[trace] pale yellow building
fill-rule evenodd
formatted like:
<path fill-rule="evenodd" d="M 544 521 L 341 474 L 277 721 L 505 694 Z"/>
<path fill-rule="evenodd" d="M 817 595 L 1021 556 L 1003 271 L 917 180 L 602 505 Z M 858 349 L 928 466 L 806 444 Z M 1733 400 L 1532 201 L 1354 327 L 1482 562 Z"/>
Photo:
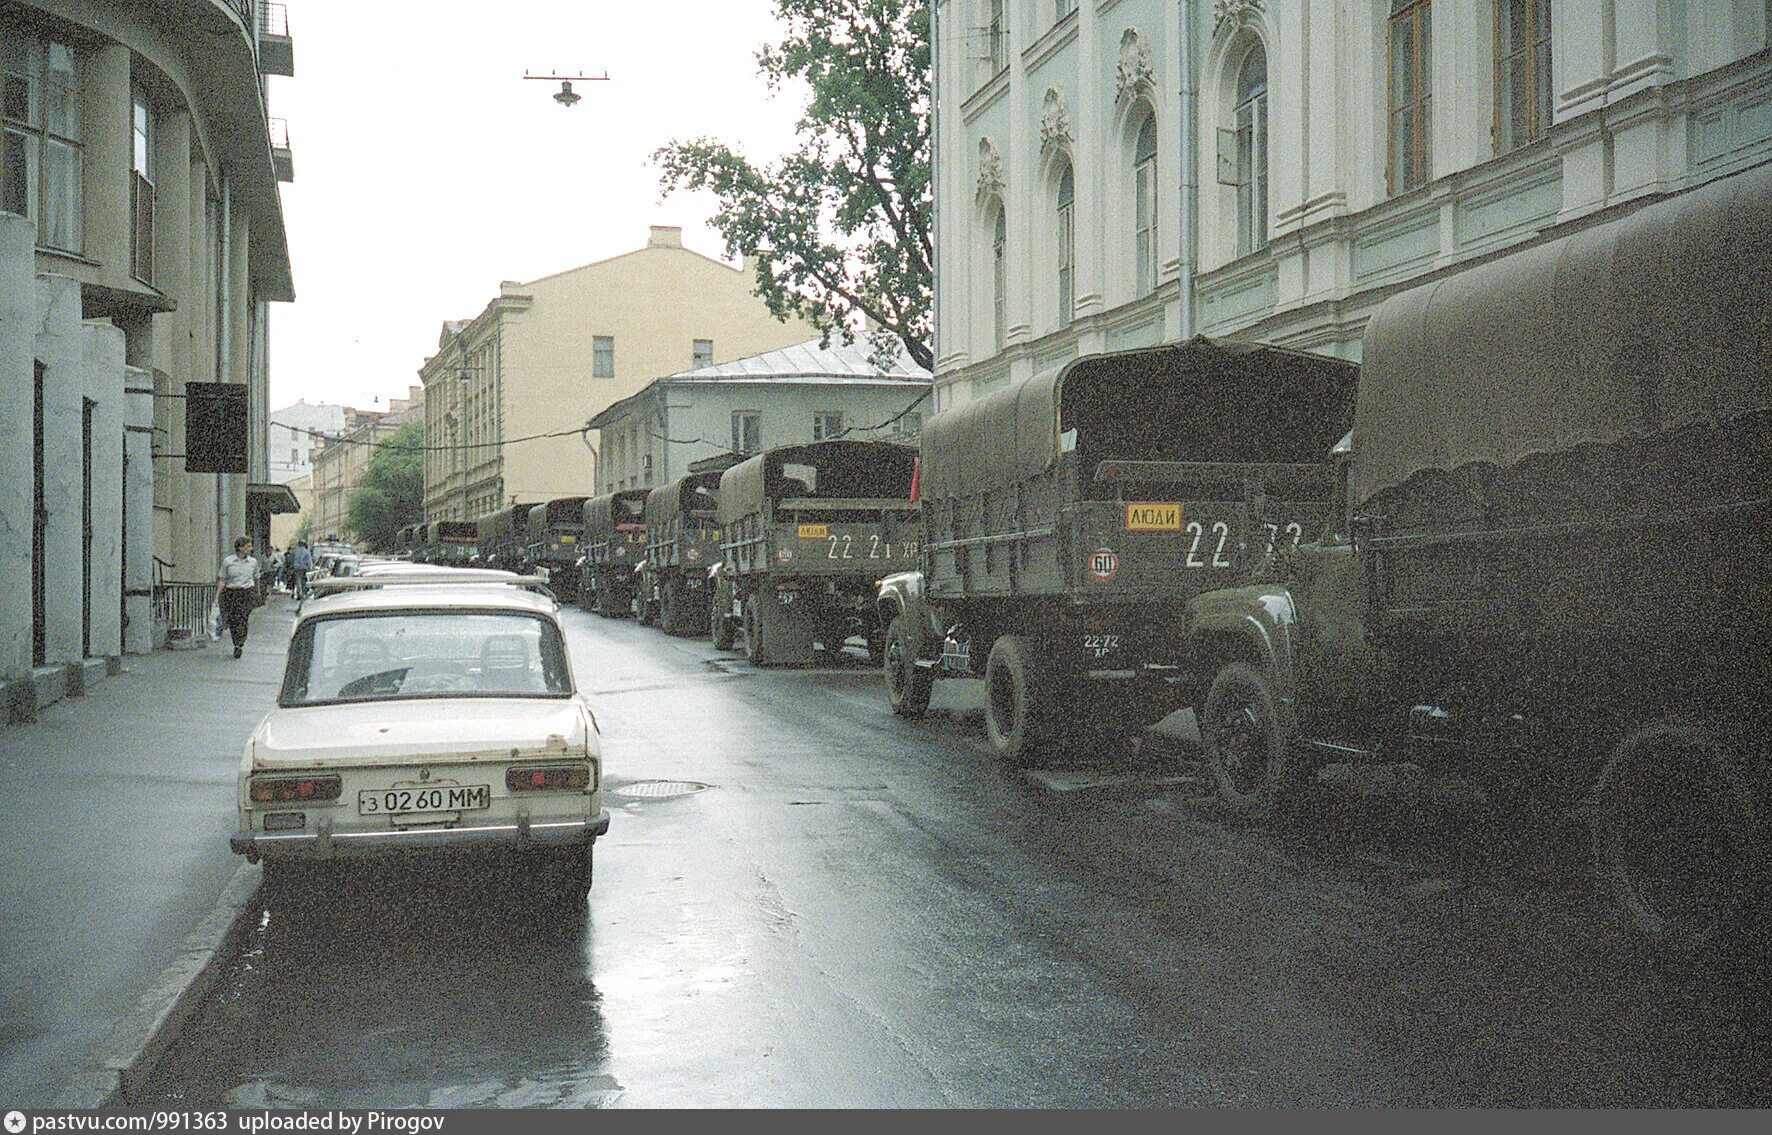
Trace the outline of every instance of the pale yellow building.
<path fill-rule="evenodd" d="M 385 440 L 407 421 L 424 416 L 424 390 L 413 385 L 404 399 L 392 399 L 387 411 L 346 410 L 347 426 L 341 435 L 317 437 L 312 451 L 312 521 L 309 539 L 317 539 L 335 535 L 351 541 L 355 536 L 347 521 L 350 496 L 366 472 L 378 442 Z"/>
<path fill-rule="evenodd" d="M 299 529 L 305 516 L 312 515 L 316 510 L 313 473 L 307 472 L 284 483 L 297 502 L 298 511 L 273 515 L 270 525 L 270 546 L 280 549 L 286 549 L 293 545 L 296 533 Z"/>
<path fill-rule="evenodd" d="M 602 442 L 596 431 L 528 441 L 514 440 L 581 428 L 595 415 L 661 376 L 788 346 L 815 334 L 804 321 L 777 321 L 754 293 L 751 266 L 736 268 L 683 247 L 680 228 L 653 226 L 645 248 L 526 283 L 509 282 L 475 319 L 444 323 L 435 354 L 420 369 L 427 407 L 426 488 L 426 520 L 477 518 L 504 505 L 591 494 L 598 483 L 595 455 Z"/>

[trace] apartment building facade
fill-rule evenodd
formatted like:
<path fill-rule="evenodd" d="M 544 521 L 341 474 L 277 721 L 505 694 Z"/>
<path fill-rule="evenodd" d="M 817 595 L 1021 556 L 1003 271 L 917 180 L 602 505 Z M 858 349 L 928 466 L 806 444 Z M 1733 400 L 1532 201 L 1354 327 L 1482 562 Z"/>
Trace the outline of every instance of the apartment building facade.
<path fill-rule="evenodd" d="M 0 543 L 0 681 L 15 699 L 43 699 L 102 660 L 154 646 L 157 584 L 209 580 L 234 533 L 263 535 L 288 493 L 266 482 L 267 305 L 294 297 L 278 184 L 291 173 L 286 131 L 267 116 L 268 75 L 293 75 L 293 45 L 282 5 L 246 0 L 0 0 L 0 350 L 0 525 L 21 538 Z M 184 385 L 216 381 L 245 386 L 249 411 L 248 471 L 225 474 L 184 472 Z"/>
<path fill-rule="evenodd" d="M 309 493 L 311 504 L 309 531 L 313 539 L 332 535 L 354 540 L 348 517 L 350 498 L 362 480 L 378 444 L 386 440 L 407 421 L 424 421 L 424 389 L 411 385 L 406 398 L 391 399 L 386 410 L 346 409 L 346 425 L 340 432 L 313 436 Z"/>
<path fill-rule="evenodd" d="M 420 368 L 426 403 L 426 520 L 474 519 L 505 505 L 590 493 L 598 483 L 597 458 L 606 443 L 586 422 L 661 375 L 788 346 L 814 334 L 803 321 L 778 322 L 754 293 L 750 265 L 737 268 L 684 248 L 679 227 L 653 226 L 644 248 L 529 282 L 504 282 L 495 298 L 475 318 L 443 323 L 435 352 Z"/>
<path fill-rule="evenodd" d="M 1767 52 L 1770 4 L 1755 0 L 935 0 L 935 188 L 937 223 L 937 402 L 944 407 L 1081 355 L 1205 335 L 1256 339 L 1356 358 L 1371 309 L 1399 289 L 1772 158 L 1772 53 Z"/>

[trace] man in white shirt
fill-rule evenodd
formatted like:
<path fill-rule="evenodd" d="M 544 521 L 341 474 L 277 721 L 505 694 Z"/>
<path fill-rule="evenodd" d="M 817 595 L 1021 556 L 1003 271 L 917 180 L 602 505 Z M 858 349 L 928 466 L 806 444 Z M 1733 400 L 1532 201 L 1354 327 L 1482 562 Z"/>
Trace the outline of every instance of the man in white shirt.
<path fill-rule="evenodd" d="M 242 657 L 244 643 L 247 637 L 249 615 L 255 604 L 259 565 L 257 560 L 251 555 L 252 543 L 249 537 L 241 536 L 234 543 L 234 553 L 224 559 L 217 580 L 215 602 L 219 607 L 227 623 L 234 646 L 234 658 Z"/>

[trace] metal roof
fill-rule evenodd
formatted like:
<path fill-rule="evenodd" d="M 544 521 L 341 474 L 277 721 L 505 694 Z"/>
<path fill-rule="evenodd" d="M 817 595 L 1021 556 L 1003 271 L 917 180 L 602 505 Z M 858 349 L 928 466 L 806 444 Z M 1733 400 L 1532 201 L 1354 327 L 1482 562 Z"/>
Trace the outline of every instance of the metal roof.
<path fill-rule="evenodd" d="M 667 382 L 757 380 L 783 381 L 844 379 L 899 380 L 910 382 L 928 382 L 933 379 L 930 373 L 910 360 L 901 344 L 894 343 L 896 357 L 891 366 L 883 370 L 872 362 L 873 347 L 863 336 L 850 345 L 833 340 L 829 347 L 822 347 L 817 338 L 757 355 L 676 373 L 668 377 Z"/>

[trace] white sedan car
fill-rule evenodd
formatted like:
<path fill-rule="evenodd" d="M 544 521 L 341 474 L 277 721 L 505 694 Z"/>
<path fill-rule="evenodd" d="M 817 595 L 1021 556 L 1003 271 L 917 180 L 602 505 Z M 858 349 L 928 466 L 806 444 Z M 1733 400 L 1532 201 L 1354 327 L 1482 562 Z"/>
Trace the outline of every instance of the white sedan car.
<path fill-rule="evenodd" d="M 333 581 L 338 588 L 312 601 L 295 628 L 278 705 L 262 719 L 245 747 L 238 780 L 239 831 L 230 839 L 233 851 L 265 864 L 267 885 L 275 888 L 300 863 L 462 850 L 509 851 L 532 856 L 545 868 L 530 874 L 551 897 L 581 904 L 591 881 L 593 841 L 608 829 L 609 815 L 601 806 L 600 757 L 594 716 L 577 692 L 552 597 L 528 589 L 515 577 L 463 572 L 458 582 L 427 571 Z"/>

